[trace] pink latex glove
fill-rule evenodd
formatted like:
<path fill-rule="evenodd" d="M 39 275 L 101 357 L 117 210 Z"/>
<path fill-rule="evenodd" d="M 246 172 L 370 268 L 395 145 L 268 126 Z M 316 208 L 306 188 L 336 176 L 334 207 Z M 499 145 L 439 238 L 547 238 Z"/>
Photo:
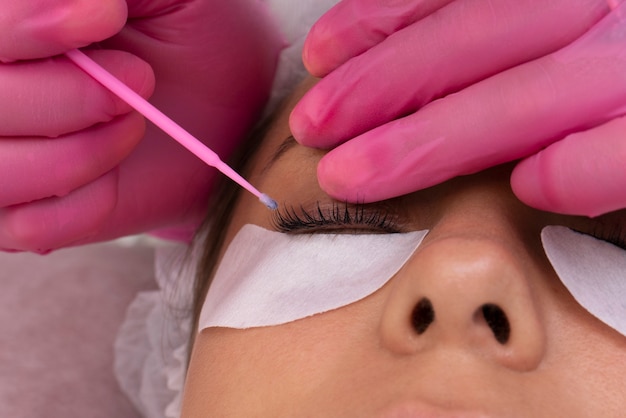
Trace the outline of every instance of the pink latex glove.
<path fill-rule="evenodd" d="M 217 171 L 207 166 L 160 130 L 145 122 L 137 113 L 65 58 L 56 56 L 68 50 L 92 44 L 86 53 L 167 114 L 226 158 L 257 118 L 269 92 L 282 39 L 261 2 L 253 0 L 98 0 L 22 0 L 1 2 L 0 11 L 0 217 L 0 248 L 43 252 L 65 246 L 101 240 L 156 229 L 171 228 L 187 238 L 203 216 Z"/>
<path fill-rule="evenodd" d="M 530 156 L 513 171 L 512 185 L 519 198 L 537 208 L 572 214 L 595 215 L 626 207 L 626 121 L 620 119 L 602 124 L 626 112 L 626 22 L 622 22 L 619 9 L 609 15 L 607 0 L 555 0 L 547 2 L 532 0 L 421 0 L 409 1 L 343 0 L 311 29 L 303 54 L 307 67 L 316 76 L 326 76 L 302 100 L 291 115 L 290 126 L 297 140 L 306 145 L 325 148 L 339 146 L 326 155 L 317 169 L 321 186 L 335 198 L 353 201 L 375 201 L 422 189 L 459 175 L 472 173 L 490 166 Z"/>

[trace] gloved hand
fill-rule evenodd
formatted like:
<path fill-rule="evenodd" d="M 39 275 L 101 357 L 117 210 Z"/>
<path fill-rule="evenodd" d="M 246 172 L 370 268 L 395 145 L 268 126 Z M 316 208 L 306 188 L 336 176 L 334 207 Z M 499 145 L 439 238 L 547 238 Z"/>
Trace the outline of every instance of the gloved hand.
<path fill-rule="evenodd" d="M 246 0 L 213 1 L 199 0 L 152 0 L 48 1 L 25 0 L 1 2 L 0 9 L 0 239 L 0 249 L 44 251 L 70 245 L 113 238 L 127 234 L 170 227 L 188 236 L 203 216 L 216 172 L 152 125 L 145 126 L 144 119 L 60 54 L 70 49 L 91 45 L 86 53 L 144 97 L 150 97 L 153 104 L 226 158 L 257 118 L 269 92 L 282 39 L 261 2 Z"/>
<path fill-rule="evenodd" d="M 290 125 L 295 138 L 304 145 L 326 148 L 338 146 L 323 158 L 317 170 L 321 186 L 337 199 L 368 202 L 389 198 L 430 186 L 455 176 L 472 173 L 493 165 L 531 156 L 516 167 L 511 180 L 514 190 L 521 199 L 538 208 L 572 214 L 594 215 L 626 207 L 626 156 L 624 119 L 601 125 L 626 111 L 626 40 L 622 34 L 626 32 L 625 5 L 610 14 L 606 0 L 559 0 L 538 3 L 534 0 L 444 0 L 394 1 L 385 6 L 374 0 L 343 0 L 313 27 L 306 42 L 303 56 L 310 73 L 324 77 L 302 100 L 291 114 Z"/>

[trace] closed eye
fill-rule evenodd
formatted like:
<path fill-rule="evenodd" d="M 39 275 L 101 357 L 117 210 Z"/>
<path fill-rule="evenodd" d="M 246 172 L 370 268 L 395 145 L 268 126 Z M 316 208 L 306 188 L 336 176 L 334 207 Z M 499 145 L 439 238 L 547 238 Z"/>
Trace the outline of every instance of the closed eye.
<path fill-rule="evenodd" d="M 624 233 L 625 232 L 621 225 L 614 225 L 610 228 L 599 226 L 592 231 L 589 235 L 590 235 L 598 239 L 606 241 L 626 251 L 626 237 Z"/>
<path fill-rule="evenodd" d="M 303 205 L 297 206 L 282 205 L 277 211 L 273 212 L 272 223 L 275 230 L 285 233 L 336 233 L 340 232 L 379 233 L 394 233 L 405 232 L 402 227 L 397 216 L 387 208 L 379 204 L 354 204 L 334 202 L 327 204 L 323 204 L 318 201 L 311 208 L 307 208 Z"/>

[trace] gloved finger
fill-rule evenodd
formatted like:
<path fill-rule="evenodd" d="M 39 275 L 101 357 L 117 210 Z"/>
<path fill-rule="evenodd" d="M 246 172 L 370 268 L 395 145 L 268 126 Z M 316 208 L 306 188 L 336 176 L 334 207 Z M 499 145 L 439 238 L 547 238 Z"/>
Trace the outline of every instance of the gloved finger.
<path fill-rule="evenodd" d="M 520 200 L 533 207 L 552 212 L 574 215 L 596 216 L 617 210 L 626 208 L 626 122 L 626 118 L 621 117 L 590 130 L 573 134 L 564 139 L 553 144 L 536 154 L 520 162 L 513 171 L 511 181 L 513 190 Z"/>
<path fill-rule="evenodd" d="M 514 66 L 548 54 L 566 45 L 580 36 L 607 13 L 609 8 L 604 0 L 557 0 L 549 2 L 549 6 L 539 6 L 535 0 L 497 1 L 467 0 L 452 2 L 434 14 L 396 33 L 361 55 L 350 60 L 323 79 L 303 97 L 291 114 L 290 125 L 294 137 L 303 145 L 326 148 L 336 145 L 387 122 L 412 113 L 431 101 Z"/>
<path fill-rule="evenodd" d="M 142 18 L 158 16 L 171 12 L 173 8 L 180 6 L 182 0 L 152 0 L 148 1 L 144 0 L 126 0 L 129 19 L 138 18 Z M 188 2 L 184 7 L 194 7 L 202 2 L 194 3 L 196 2 Z M 216 2 L 215 7 L 220 7 L 220 2 Z"/>
<path fill-rule="evenodd" d="M 118 32 L 126 22 L 127 15 L 126 2 L 122 0 L 56 0 L 52 1 L 21 0 L 17 1 L 3 1 L 0 7 L 0 63 L 49 57 L 108 38 Z"/>
<path fill-rule="evenodd" d="M 501 73 L 447 97 L 433 102 L 414 114 L 372 130 L 334 149 L 322 159 L 318 168 L 319 181 L 323 189 L 340 200 L 369 202 L 397 196 L 437 184 L 455 176 L 473 173 L 494 165 L 528 156 L 571 133 L 590 128 L 624 113 L 626 104 L 626 86 L 622 81 L 626 72 L 626 40 L 621 21 L 611 13 L 587 34 L 571 45 L 548 56 Z"/>
<path fill-rule="evenodd" d="M 379 0 L 342 0 L 322 16 L 311 28 L 303 46 L 303 61 L 308 71 L 314 76 L 323 77 L 343 63 L 381 42 L 389 35 L 429 15 L 454 0 L 399 0 L 383 2 Z"/>
<path fill-rule="evenodd" d="M 43 252 L 71 245 L 81 245 L 96 241 L 101 241 L 166 227 L 174 227 L 190 231 L 195 230 L 205 216 L 208 196 L 218 174 L 217 170 L 208 166 L 165 134 L 156 135 L 152 132 L 146 135 L 154 135 L 151 141 L 142 141 L 121 164 L 103 176 L 64 196 L 44 199 L 0 209 L 0 249 Z M 148 130 L 159 129 L 148 124 Z"/>
<path fill-rule="evenodd" d="M 3 138 L 0 143 L 0 207 L 33 201 L 53 196 L 62 196 L 98 178 L 118 165 L 128 156 L 143 136 L 145 129 L 145 120 L 135 112 L 119 117 L 106 124 L 100 124 L 88 129 L 55 139 L 43 138 Z"/>
<path fill-rule="evenodd" d="M 256 90 L 266 89 L 265 83 L 272 83 L 278 52 L 285 46 L 272 18 L 263 14 L 270 13 L 264 2 L 251 2 L 247 0 L 230 0 L 226 2 L 187 1 L 184 7 L 173 7 L 180 4 L 180 0 L 127 0 L 130 20 L 127 26 L 120 33 L 100 44 L 113 49 L 123 49 L 143 58 L 151 64 L 159 81 L 160 96 L 168 99 L 156 106 L 169 115 L 166 106 L 181 107 L 162 91 L 169 85 L 177 84 L 178 96 L 203 95 L 201 102 L 196 104 L 217 103 L 225 108 L 245 107 L 250 99 L 259 94 Z M 191 91 L 179 91 L 182 83 L 190 86 Z M 256 80 L 258 87 L 242 83 L 248 80 Z M 188 66 L 172 65 L 176 62 L 190 62 Z M 179 47 L 163 48 L 164 43 Z M 263 105 L 267 94 L 262 97 Z"/>
<path fill-rule="evenodd" d="M 53 137 L 84 129 L 97 123 L 106 122 L 117 116 L 131 111 L 131 107 L 113 94 L 70 61 L 64 58 L 55 58 L 49 60 L 24 62 L 0 65 L 0 136 L 38 136 Z M 150 97 L 154 88 L 154 76 L 149 65 L 133 55 L 119 51 L 90 51 L 89 55 L 143 97 Z"/>
<path fill-rule="evenodd" d="M 269 13 L 264 2 L 251 2 L 247 0 L 230 0 L 226 2 L 193 1 L 185 3 L 185 7 L 171 8 L 171 4 L 181 0 L 159 0 L 155 1 L 129 0 L 129 16 L 143 17 L 131 21 L 122 32 L 101 44 L 114 49 L 125 49 L 150 62 L 158 80 L 158 92 L 150 101 L 160 110 L 208 145 L 223 158 L 227 158 L 257 120 L 268 99 L 268 95 L 274 76 L 278 53 L 284 44 L 274 25 L 274 21 L 263 13 Z M 188 66 L 172 65 L 178 62 L 187 62 Z M 163 48 L 163 42 L 177 47 Z"/>
<path fill-rule="evenodd" d="M 0 249 L 14 251 L 28 251 L 45 253 L 52 249 L 69 245 L 74 242 L 99 232 L 102 225 L 114 210 L 117 203 L 117 192 L 118 174 L 117 170 L 113 170 L 95 181 L 63 197 L 53 197 L 21 205 L 0 209 Z"/>

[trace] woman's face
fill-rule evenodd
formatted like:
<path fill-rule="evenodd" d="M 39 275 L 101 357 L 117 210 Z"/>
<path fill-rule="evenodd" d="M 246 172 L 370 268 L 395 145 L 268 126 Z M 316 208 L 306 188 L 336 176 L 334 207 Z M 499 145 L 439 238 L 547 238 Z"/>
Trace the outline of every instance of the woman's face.
<path fill-rule="evenodd" d="M 183 416 L 297 417 L 302 416 L 371 417 L 492 417 L 621 416 L 626 409 L 626 338 L 593 317 L 573 299 L 554 273 L 540 244 L 542 226 L 559 224 L 591 232 L 599 221 L 548 214 L 525 207 L 512 195 L 508 183 L 509 167 L 502 167 L 465 177 L 370 208 L 390 214 L 399 230 L 430 230 L 427 236 L 400 271 L 379 290 L 364 299 L 344 307 L 282 325 L 247 329 L 208 328 L 196 337 L 186 384 Z M 311 211 L 336 204 L 319 189 L 315 177 L 316 164 L 323 152 L 301 147 L 288 140 L 288 105 L 272 128 L 254 162 L 251 181 L 283 206 Z M 247 193 L 238 201 L 222 252 L 243 225 L 253 223 L 272 230 L 272 214 Z M 430 300 L 435 320 L 422 322 L 419 333 L 412 315 L 418 303 L 423 298 Z M 493 325 L 483 308 L 487 303 L 507 317 L 510 335 Z M 606 217 L 604 223 L 616 222 L 617 215 Z"/>

